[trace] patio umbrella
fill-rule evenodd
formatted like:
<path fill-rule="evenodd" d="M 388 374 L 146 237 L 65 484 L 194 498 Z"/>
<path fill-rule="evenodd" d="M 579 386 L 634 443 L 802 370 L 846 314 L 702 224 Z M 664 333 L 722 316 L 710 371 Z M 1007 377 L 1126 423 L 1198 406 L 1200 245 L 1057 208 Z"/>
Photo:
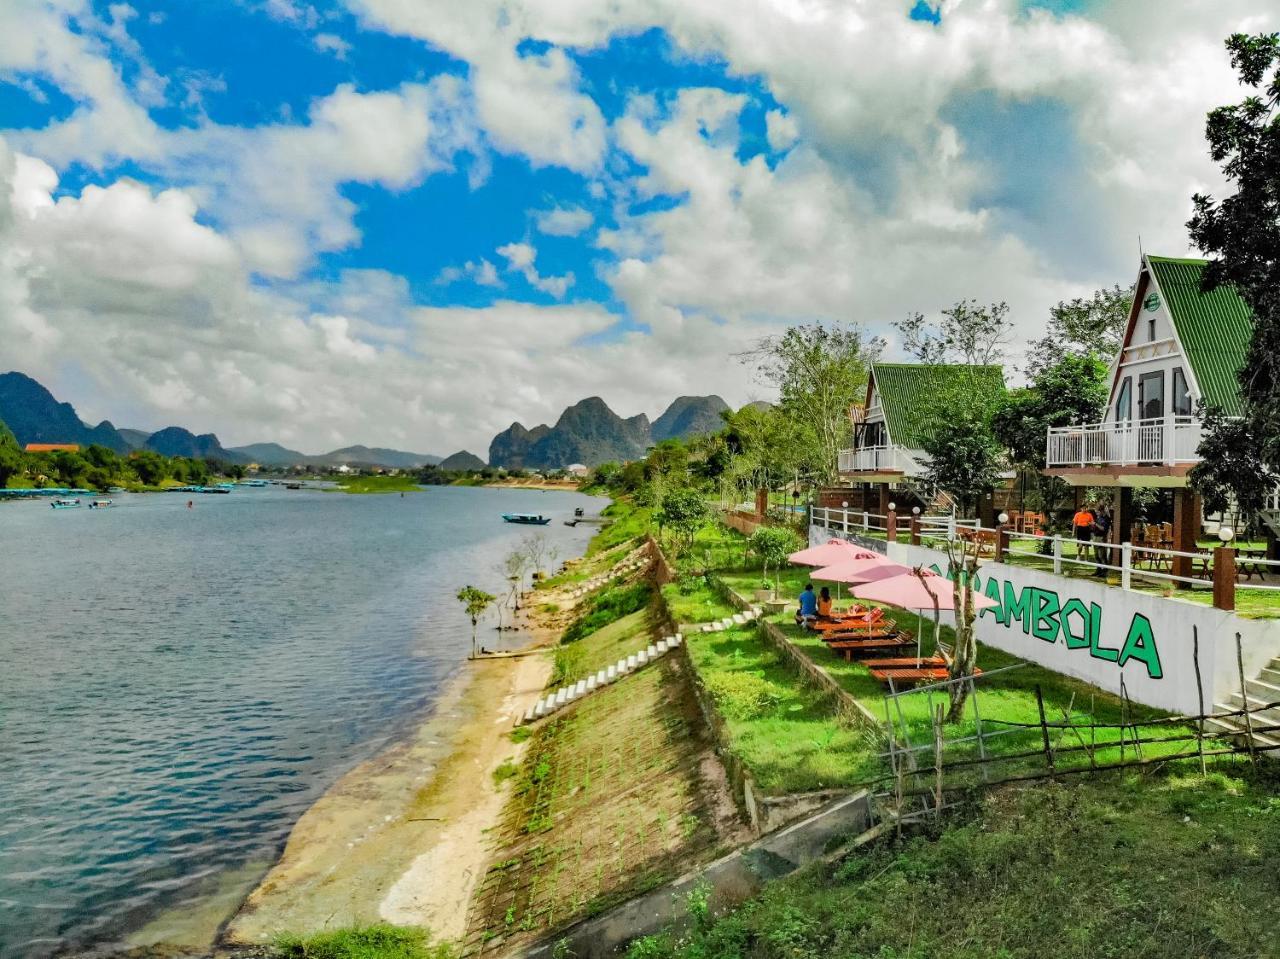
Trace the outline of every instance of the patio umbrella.
<path fill-rule="evenodd" d="M 848 559 L 813 571 L 811 578 L 823 581 L 837 583 L 837 600 L 839 597 L 839 584 L 857 584 L 866 583 L 910 572 L 911 568 L 894 562 L 881 554 L 872 554 L 872 558 L 858 559 Z"/>
<path fill-rule="evenodd" d="M 799 551 L 788 556 L 788 561 L 794 564 L 818 567 L 826 567 L 849 559 L 888 559 L 883 555 L 838 539 L 831 539 L 826 543 Z"/>
<path fill-rule="evenodd" d="M 953 582 L 930 570 L 922 570 L 920 575 L 913 569 L 907 573 L 863 584 L 852 591 L 856 597 L 909 610 L 922 610 L 931 609 L 935 611 L 935 647 L 940 633 L 940 609 L 955 610 Z M 999 605 L 997 602 L 974 591 L 971 595 L 973 608 L 978 611 Z M 917 659 L 920 654 L 920 637 L 917 636 Z"/>
<path fill-rule="evenodd" d="M 799 551 L 788 556 L 788 561 L 796 565 L 804 565 L 816 567 L 826 567 L 852 560 L 873 560 L 888 561 L 886 555 L 834 538 L 825 543 Z M 846 580 L 834 580 L 837 584 L 837 599 L 839 595 L 839 582 L 850 582 Z"/>

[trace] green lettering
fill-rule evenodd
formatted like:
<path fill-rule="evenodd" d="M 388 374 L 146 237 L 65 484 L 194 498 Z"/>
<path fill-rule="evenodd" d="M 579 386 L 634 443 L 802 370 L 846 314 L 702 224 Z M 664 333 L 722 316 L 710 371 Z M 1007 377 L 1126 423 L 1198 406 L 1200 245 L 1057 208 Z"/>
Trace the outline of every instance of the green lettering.
<path fill-rule="evenodd" d="M 981 610 L 980 616 L 991 612 L 1000 625 L 1008 626 L 1008 617 L 1001 596 L 1000 584 L 994 577 L 988 576 L 986 582 L 984 594 L 988 599 L 994 601 L 997 605 Z"/>
<path fill-rule="evenodd" d="M 1055 592 L 1045 590 L 1035 589 L 1035 610 L 1032 628 L 1032 634 L 1037 638 L 1050 643 L 1056 643 L 1059 628 L 1057 617 L 1061 607 L 1060 600 Z"/>
<path fill-rule="evenodd" d="M 1019 593 L 1012 582 L 1004 581 L 1004 609 L 1006 617 L 1006 624 L 1011 625 L 1015 619 L 1021 620 L 1024 633 L 1030 632 L 1030 626 L 1033 589 L 1029 587 L 1024 589 Z"/>
<path fill-rule="evenodd" d="M 1146 665 L 1149 677 L 1159 680 L 1163 675 L 1162 668 L 1151 625 L 1148 618 L 1136 612 L 1131 623 L 1126 640 L 1117 660 L 1121 668 L 1131 659 L 1137 659 Z"/>
<path fill-rule="evenodd" d="M 1119 654 L 1116 649 L 1101 645 L 1100 638 L 1101 610 L 1099 606 L 1091 603 L 1090 642 L 1090 655 L 1095 658 L 1111 662 L 1117 662 Z"/>
<path fill-rule="evenodd" d="M 1083 602 L 1077 598 L 1071 598 L 1063 605 L 1060 618 L 1062 634 L 1068 649 L 1077 649 L 1088 648 L 1090 644 L 1091 625 L 1089 611 Z M 1072 630 L 1072 615 L 1079 617 L 1079 631 Z"/>

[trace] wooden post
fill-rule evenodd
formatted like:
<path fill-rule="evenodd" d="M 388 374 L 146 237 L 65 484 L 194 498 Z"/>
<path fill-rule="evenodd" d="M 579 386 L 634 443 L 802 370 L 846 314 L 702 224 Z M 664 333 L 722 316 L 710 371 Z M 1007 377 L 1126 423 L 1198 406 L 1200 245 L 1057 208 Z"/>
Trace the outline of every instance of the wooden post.
<path fill-rule="evenodd" d="M 1203 777 L 1206 773 L 1203 736 L 1204 732 L 1204 693 L 1199 658 L 1198 625 L 1193 624 L 1193 661 L 1197 686 L 1199 709 L 1199 713 L 1196 726 L 1197 730 L 1197 751 L 1199 759 L 1200 772 Z"/>
<path fill-rule="evenodd" d="M 997 527 L 996 546 L 994 561 L 1002 563 L 1006 562 L 1006 557 L 1010 542 L 1009 527 L 1005 523 Z"/>
<path fill-rule="evenodd" d="M 1042 692 L 1040 685 L 1036 684 L 1035 690 L 1043 741 L 1043 747 L 1048 767 L 1050 778 L 1056 781 L 1056 774 L 1053 755 L 1049 737 Z"/>
<path fill-rule="evenodd" d="M 768 504 L 768 489 L 757 489 L 755 493 L 755 512 L 757 520 L 763 520 L 767 514 Z"/>
<path fill-rule="evenodd" d="M 909 540 L 911 545 L 920 545 L 920 528 L 918 515 L 913 513 L 910 518 L 909 535 Z"/>
<path fill-rule="evenodd" d="M 1174 491 L 1173 548 L 1177 552 L 1194 553 L 1197 548 L 1197 541 L 1200 528 L 1200 499 L 1189 489 L 1184 488 Z M 1172 559 L 1171 569 L 1172 575 L 1189 579 L 1194 575 L 1191 556 L 1175 555 Z M 1177 582 L 1175 586 L 1179 589 L 1189 589 L 1191 584 L 1184 582 Z"/>
<path fill-rule="evenodd" d="M 886 525 L 886 539 L 890 542 L 897 542 L 897 515 L 895 510 L 889 510 L 887 514 Z"/>
<path fill-rule="evenodd" d="M 1212 568 L 1213 584 L 1213 607 L 1230 612 L 1235 609 L 1236 564 L 1235 559 L 1235 548 L 1223 546 L 1215 549 Z"/>
<path fill-rule="evenodd" d="M 878 485 L 879 494 L 878 505 L 878 513 L 884 517 L 889 513 L 888 505 L 891 501 L 891 491 L 887 483 L 882 483 Z"/>
<path fill-rule="evenodd" d="M 1243 712 L 1245 723 L 1247 744 L 1251 761 L 1256 762 L 1255 746 L 1250 705 L 1248 697 L 1246 680 L 1243 666 L 1241 636 L 1238 631 L 1235 635 L 1236 655 L 1237 661 Z"/>

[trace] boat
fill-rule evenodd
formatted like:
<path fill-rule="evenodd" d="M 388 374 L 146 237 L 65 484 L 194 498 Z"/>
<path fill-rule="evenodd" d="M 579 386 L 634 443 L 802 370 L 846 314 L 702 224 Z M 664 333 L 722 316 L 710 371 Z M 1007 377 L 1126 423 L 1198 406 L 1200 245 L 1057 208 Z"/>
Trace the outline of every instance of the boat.
<path fill-rule="evenodd" d="M 204 494 L 230 494 L 231 490 L 230 486 L 220 485 L 212 486 L 198 487 L 195 491 Z"/>
<path fill-rule="evenodd" d="M 290 482 L 285 484 L 287 490 L 298 490 L 302 489 L 302 484 L 297 482 Z"/>
<path fill-rule="evenodd" d="M 505 522 L 510 523 L 528 525 L 548 525 L 551 521 L 551 517 L 545 517 L 540 514 L 516 513 L 505 513 L 501 515 Z"/>
<path fill-rule="evenodd" d="M 50 504 L 52 509 L 57 509 L 78 508 L 81 502 L 77 499 L 56 499 Z"/>
<path fill-rule="evenodd" d="M 261 479 L 244 479 L 239 481 L 238 485 L 250 488 L 266 488 L 268 485 L 268 481 Z"/>
<path fill-rule="evenodd" d="M 96 499 L 90 502 L 89 507 L 91 509 L 98 509 L 108 507 L 112 507 L 114 504 L 112 500 L 108 498 L 104 499 Z"/>
<path fill-rule="evenodd" d="M 584 510 L 581 506 L 574 509 L 574 516 L 580 518 L 584 516 Z"/>

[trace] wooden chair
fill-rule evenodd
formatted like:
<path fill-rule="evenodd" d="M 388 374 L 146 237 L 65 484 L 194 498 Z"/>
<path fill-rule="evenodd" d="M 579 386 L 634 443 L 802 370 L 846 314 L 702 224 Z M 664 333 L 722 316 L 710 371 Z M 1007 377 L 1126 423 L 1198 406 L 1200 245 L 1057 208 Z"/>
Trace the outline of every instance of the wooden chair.
<path fill-rule="evenodd" d="M 863 660 L 861 664 L 871 669 L 890 669 L 936 667 L 945 667 L 949 664 L 946 659 L 937 655 L 921 658 L 913 657 L 884 658 Z"/>
<path fill-rule="evenodd" d="M 946 681 L 949 677 L 949 670 L 945 667 L 936 667 L 870 669 L 871 676 L 888 686 L 891 682 L 896 685 L 914 685 L 922 683 Z M 981 670 L 975 670 L 973 675 L 981 675 Z"/>

